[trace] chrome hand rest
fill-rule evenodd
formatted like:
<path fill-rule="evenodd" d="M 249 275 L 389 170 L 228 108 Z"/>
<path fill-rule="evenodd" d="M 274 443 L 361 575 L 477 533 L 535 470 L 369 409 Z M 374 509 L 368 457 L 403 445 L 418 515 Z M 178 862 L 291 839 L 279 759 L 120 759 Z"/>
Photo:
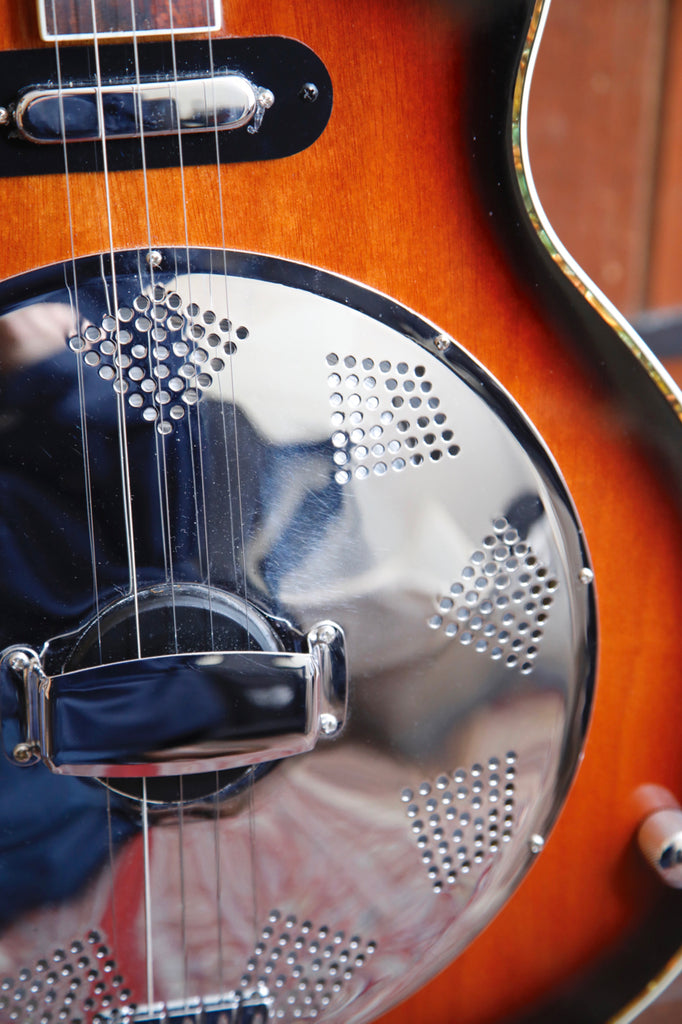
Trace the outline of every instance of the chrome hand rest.
<path fill-rule="evenodd" d="M 347 687 L 343 633 L 334 623 L 319 623 L 308 635 L 309 653 L 250 651 L 210 652 L 137 659 L 47 676 L 36 652 L 16 647 L 6 651 L 0 662 L 0 688 L 3 707 L 16 710 L 3 716 L 4 735 L 15 736 L 18 729 L 25 737 L 5 752 L 18 764 L 30 765 L 40 758 L 58 774 L 117 777 L 202 772 L 277 760 L 313 749 L 320 735 L 335 736 L 342 728 L 346 711 Z"/>

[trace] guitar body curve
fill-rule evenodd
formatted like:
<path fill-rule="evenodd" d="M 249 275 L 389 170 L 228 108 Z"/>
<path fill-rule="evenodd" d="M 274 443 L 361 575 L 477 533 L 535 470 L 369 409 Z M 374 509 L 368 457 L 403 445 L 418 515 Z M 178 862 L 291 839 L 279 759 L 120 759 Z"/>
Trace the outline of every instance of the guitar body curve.
<path fill-rule="evenodd" d="M 267 1 L 255 8 L 240 1 L 226 4 L 224 35 L 290 37 L 304 42 L 325 63 L 335 98 L 329 125 L 309 148 L 280 160 L 93 173 L 0 178 L 4 225 L 4 277 L 3 308 L 18 308 L 27 277 L 47 265 L 60 265 L 67 295 L 81 262 L 108 253 L 173 253 L 234 251 L 236 260 L 318 267 L 335 280 L 350 279 L 397 301 L 402 328 L 414 309 L 483 365 L 477 387 L 494 393 L 497 381 L 520 409 L 510 431 L 521 437 L 527 415 L 557 463 L 579 517 L 574 540 L 578 568 L 587 568 L 586 543 L 596 583 L 600 643 L 597 686 L 584 762 L 551 836 L 528 877 L 491 924 L 434 983 L 385 1018 L 393 1024 L 422 1021 L 488 1024 L 526 1013 L 528 1019 L 560 1019 L 555 1005 L 531 1008 L 566 986 L 582 999 L 576 977 L 603 958 L 604 999 L 591 1019 L 580 1003 L 581 1019 L 605 1020 L 638 992 L 675 951 L 676 897 L 661 892 L 632 842 L 645 810 L 637 795 L 645 785 L 678 793 L 682 767 L 676 724 L 682 570 L 679 555 L 679 397 L 649 371 L 625 329 L 543 238 L 543 226 L 523 202 L 524 168 L 514 169 L 514 128 L 523 131 L 522 114 L 513 109 L 515 75 L 539 16 L 530 3 L 511 3 L 502 15 L 490 5 L 454 4 L 452 8 L 410 0 L 326 2 L 322 10 Z M 106 812 L 117 820 L 92 856 L 103 863 L 117 848 L 124 893 L 112 910 L 105 885 L 96 896 L 98 926 L 113 934 L 131 910 L 145 906 L 143 838 L 125 814 L 117 816 L 114 796 Z M 31 10 L 5 4 L 0 17 L 5 48 L 39 46 Z M 640 931 L 644 938 L 633 946 L 638 969 L 609 987 L 608 955 L 631 957 L 621 940 Z M 302 638 L 283 641 L 276 616 L 262 625 L 261 648 L 300 654 Z M 116 631 L 126 573 L 110 581 L 103 620 Z M 581 734 L 591 697 L 590 668 L 571 712 Z M 62 908 L 53 899 L 42 924 L 39 915 L 26 927 L 58 933 Z M 203 850 L 191 847 L 192 813 L 180 822 L 194 872 L 201 875 Z M 132 956 L 125 984 L 149 991 L 149 979 Z M 253 855 L 246 813 L 238 840 L 245 864 Z M 8 636 L 6 643 L 46 643 L 61 632 L 56 627 L 38 637 Z M 355 958 L 371 959 L 373 935 L 358 934 Z M 130 308 L 144 316 L 146 287 L 130 293 Z M 61 631 L 90 620 L 88 608 L 78 607 Z M 10 922 L 0 949 L 9 950 L 23 926 Z M 242 811 L 253 798 L 247 786 L 231 796 Z M 272 288 L 288 283 L 282 267 L 270 273 Z M 256 287 L 254 305 L 276 304 Z M 88 945 L 87 927 L 66 938 Z M 593 630 L 588 626 L 581 647 L 592 649 Z M 88 311 L 82 322 L 106 330 Z M 304 321 L 319 315 L 291 306 Z M 437 952 L 427 975 L 447 959 Z M 194 593 L 187 592 L 182 608 L 193 609 Z M 660 944 L 650 946 L 650 919 Z M 564 1019 L 575 1019 L 575 1003 Z"/>

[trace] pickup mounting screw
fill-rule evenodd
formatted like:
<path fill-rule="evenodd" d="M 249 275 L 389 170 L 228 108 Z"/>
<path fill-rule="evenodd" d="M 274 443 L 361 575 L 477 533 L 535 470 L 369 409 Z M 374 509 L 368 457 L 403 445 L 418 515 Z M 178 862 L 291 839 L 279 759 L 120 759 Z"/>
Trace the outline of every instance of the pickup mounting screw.
<path fill-rule="evenodd" d="M 155 250 L 150 250 L 146 256 L 146 260 L 149 266 L 153 268 L 159 268 L 163 261 L 162 255 L 159 251 Z"/>
<path fill-rule="evenodd" d="M 320 727 L 323 734 L 330 736 L 339 730 L 339 723 L 337 718 L 335 715 L 328 713 L 322 713 L 320 716 Z"/>
<path fill-rule="evenodd" d="M 319 93 L 318 87 L 314 83 L 308 82 L 302 86 L 299 94 L 301 99 L 309 103 L 313 103 L 318 99 Z"/>

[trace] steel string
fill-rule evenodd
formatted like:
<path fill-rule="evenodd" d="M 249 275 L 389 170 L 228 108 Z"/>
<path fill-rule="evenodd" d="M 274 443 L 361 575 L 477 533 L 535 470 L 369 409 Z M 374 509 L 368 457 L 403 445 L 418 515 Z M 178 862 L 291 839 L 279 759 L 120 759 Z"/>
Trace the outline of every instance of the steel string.
<path fill-rule="evenodd" d="M 251 633 L 249 617 L 248 584 L 243 504 L 240 465 L 236 394 L 235 363 L 231 356 L 228 361 L 230 378 L 232 432 L 234 441 L 236 492 L 239 512 L 238 523 L 241 561 L 242 588 L 248 648 L 250 646 Z M 227 248 L 219 129 L 216 118 L 214 126 L 215 164 L 216 173 L 218 210 L 221 238 L 225 310 L 230 326 L 230 343 L 234 326 L 230 313 Z M 258 942 L 259 932 L 259 912 L 257 895 L 256 828 L 254 773 L 250 772 L 248 784 L 249 841 L 254 948 Z M 221 987 L 223 983 L 223 950 L 222 879 L 220 853 L 220 802 L 216 798 L 215 805 L 216 894 Z M 218 379 L 228 490 L 231 498 L 232 488 L 232 472 L 230 464 L 225 403 L 222 388 L 222 375 Z M 213 42 L 213 31 L 208 30 L 208 50 L 213 108 L 217 109 L 215 98 L 215 64 Z M 232 504 L 230 499 L 230 523 L 235 584 L 238 578 L 235 526 L 233 519 Z M 205 0 L 207 25 L 211 24 L 210 0 Z"/>

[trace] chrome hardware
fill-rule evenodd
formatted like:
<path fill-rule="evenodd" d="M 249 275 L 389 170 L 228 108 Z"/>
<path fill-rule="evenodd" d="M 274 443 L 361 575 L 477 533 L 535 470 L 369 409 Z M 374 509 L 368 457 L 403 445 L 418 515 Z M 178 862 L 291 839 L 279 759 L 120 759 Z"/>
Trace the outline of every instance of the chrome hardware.
<path fill-rule="evenodd" d="M 102 46 L 98 76 L 94 74 L 91 46 L 83 45 L 22 51 L 20 57 L 10 53 L 0 54 L 0 77 L 11 91 L 0 100 L 7 113 L 0 125 L 0 176 L 63 174 L 64 158 L 58 151 L 64 137 L 69 144 L 69 172 L 98 172 L 101 167 L 101 134 L 114 141 L 106 153 L 109 171 L 177 166 L 181 157 L 185 168 L 220 161 L 220 165 L 285 158 L 312 146 L 325 131 L 334 104 L 331 75 L 319 57 L 303 43 L 281 36 L 213 38 L 209 52 L 205 39 L 176 39 L 174 44 L 176 75 L 171 70 L 168 42 L 139 42 L 138 51 L 139 76 L 134 73 L 132 55 L 124 43 Z M 151 3 L 155 11 L 168 16 L 169 0 L 113 0 L 97 7 L 97 14 L 140 14 L 142 3 Z M 79 4 L 72 0 L 58 0 L 58 6 L 87 30 L 90 3 Z M 314 83 L 319 95 L 315 102 L 306 102 L 301 95 L 302 83 Z M 206 8 L 206 0 L 184 0 L 178 6 L 186 13 L 192 5 Z"/>
<path fill-rule="evenodd" d="M 299 95 L 305 102 L 314 103 L 318 99 L 319 93 L 318 87 L 313 82 L 306 82 L 302 87 Z"/>
<path fill-rule="evenodd" d="M 318 920 L 298 920 L 294 914 L 281 914 L 277 908 L 272 908 L 254 946 L 248 954 L 246 970 L 240 982 L 249 991 L 270 991 L 272 1000 L 272 1019 L 278 1021 L 320 1021 L 343 1005 L 346 990 L 357 991 L 371 976 L 373 961 L 378 958 L 378 944 L 372 937 L 368 938 L 355 931 L 348 935 L 338 931 L 332 925 L 335 917 L 333 913 Z"/>
<path fill-rule="evenodd" d="M 158 268 L 162 265 L 163 259 L 162 254 L 155 250 L 152 250 L 147 253 L 145 258 L 148 265 L 153 268 Z"/>
<path fill-rule="evenodd" d="M 387 1006 L 472 940 L 504 903 L 540 851 L 577 765 L 589 712 L 596 650 L 593 587 L 581 527 L 555 465 L 514 400 L 455 341 L 398 303 L 337 276 L 272 257 L 180 247 L 160 250 L 160 267 L 146 264 L 147 248 L 55 266 L 5 286 L 5 331 L 16 334 L 23 313 L 37 341 L 77 290 L 80 318 L 46 358 L 7 378 L 1 452 L 24 502 L 0 530 L 0 558 L 25 551 L 25 563 L 5 583 L 2 644 L 23 637 L 41 656 L 26 651 L 34 677 L 27 696 L 38 704 L 28 732 L 24 674 L 3 673 L 3 743 L 9 755 L 49 720 L 53 745 L 61 693 L 89 715 L 93 708 L 72 685 L 79 677 L 116 694 L 113 664 L 141 659 L 187 670 L 200 689 L 209 681 L 212 660 L 231 686 L 237 650 L 253 665 L 235 679 L 241 693 L 257 685 L 256 665 L 280 662 L 284 687 L 305 693 L 319 738 L 311 752 L 222 779 L 204 769 L 176 778 L 114 779 L 106 785 L 6 762 L 4 831 L 23 857 L 26 802 L 41 807 L 40 828 L 52 843 L 56 820 L 77 837 L 87 886 L 64 896 L 44 854 L 45 905 L 60 907 L 51 939 L 29 925 L 40 918 L 35 903 L 14 912 L 29 953 L 4 945 L 14 975 L 83 927 L 61 921 L 86 903 L 117 912 L 120 972 L 145 959 L 144 907 L 129 922 L 130 894 L 145 871 L 139 829 L 146 806 L 154 922 L 175 920 L 171 894 L 183 889 L 188 927 L 164 929 L 163 944 L 151 942 L 152 996 L 139 984 L 128 1002 L 174 1005 L 185 997 L 268 985 L 274 1020 L 313 1019 L 358 1024 Z M 169 731 L 146 768 L 172 771 L 176 751 Z M 123 419 L 130 451 L 125 478 L 110 440 Z M 262 735 L 255 713 L 248 720 L 254 747 L 271 758 L 279 739 Z M 134 538 L 137 571 L 134 607 L 125 555 L 128 537 Z M 133 682 L 134 705 L 163 678 L 152 672 Z M 92 455 L 87 493 L 83 482 L 82 421 Z M 97 620 L 92 609 L 93 546 L 101 598 Z M 222 955 L 206 968 L 207 925 Z M 296 739 L 305 742 L 303 701 L 298 701 Z M 122 510 L 125 483 L 133 516 L 130 534 Z M 88 728 L 76 748 L 105 741 Z M 334 622 L 343 628 L 347 657 L 342 656 Z M 183 691 L 183 716 L 194 713 Z M 265 705 L 277 691 L 264 684 Z"/>
<path fill-rule="evenodd" d="M 160 1003 L 149 1006 L 140 1006 L 133 1010 L 125 1007 L 117 1008 L 115 1012 L 100 1011 L 98 1018 L 101 1024 L 171 1024 L 175 1022 L 182 1024 L 266 1024 L 270 1019 L 270 1011 L 274 1000 L 265 988 L 254 993 L 231 993 L 223 997 L 208 997 Z"/>
<path fill-rule="evenodd" d="M 274 95 L 269 89 L 259 89 L 257 92 L 257 105 L 252 124 L 248 125 L 247 131 L 252 134 L 257 133 L 260 129 L 265 112 L 273 106 L 275 99 Z"/>
<path fill-rule="evenodd" d="M 431 780 L 422 781 L 416 789 L 406 787 L 399 795 L 430 884 L 436 893 L 451 891 L 456 886 L 482 877 L 513 839 L 515 826 L 516 752 L 509 751 L 502 757 L 493 755 L 483 763 L 475 763 L 469 767 L 443 771 Z"/>
<path fill-rule="evenodd" d="M 20 1021 L 57 1020 L 68 1022 L 87 1019 L 102 1024 L 104 1020 L 121 1021 L 123 1014 L 130 1016 L 131 1010 L 129 1001 L 131 994 L 104 932 L 98 929 L 90 928 L 76 938 L 69 938 L 69 933 L 62 932 L 60 941 L 50 946 L 42 935 L 37 957 L 21 961 L 14 976 L 4 975 L 0 982 L 0 1016 L 2 1020 Z"/>
<path fill-rule="evenodd" d="M 638 834 L 639 847 L 646 859 L 666 885 L 678 889 L 682 888 L 682 808 L 676 807 L 655 811 L 646 818 L 640 827 Z"/>
<path fill-rule="evenodd" d="M 15 762 L 28 765 L 39 756 L 57 774 L 105 777 L 175 775 L 224 769 L 277 760 L 312 750 L 319 737 L 337 735 L 345 722 L 347 681 L 343 633 L 338 626 L 325 621 L 308 633 L 309 654 L 263 651 L 241 651 L 177 654 L 108 664 L 47 676 L 36 654 L 12 649 L 0 662 L 0 691 L 4 697 L 9 672 L 21 676 L 27 737 L 11 749 Z"/>
<path fill-rule="evenodd" d="M 265 111 L 273 105 L 275 97 L 270 90 L 257 87 L 240 74 L 222 74 L 217 76 L 172 81 L 94 86 L 70 86 L 61 90 L 36 87 L 24 92 L 16 104 L 14 119 L 18 134 L 25 140 L 41 144 L 95 140 L 102 139 L 121 139 L 185 133 L 231 130 L 247 125 L 251 133 L 259 131 Z"/>
<path fill-rule="evenodd" d="M 35 764 L 40 760 L 40 721 L 37 694 L 29 681 L 34 671 L 40 671 L 40 660 L 38 654 L 29 648 L 13 646 L 0 653 L 0 698 L 2 741 L 6 755 L 17 764 L 24 766 Z"/>

